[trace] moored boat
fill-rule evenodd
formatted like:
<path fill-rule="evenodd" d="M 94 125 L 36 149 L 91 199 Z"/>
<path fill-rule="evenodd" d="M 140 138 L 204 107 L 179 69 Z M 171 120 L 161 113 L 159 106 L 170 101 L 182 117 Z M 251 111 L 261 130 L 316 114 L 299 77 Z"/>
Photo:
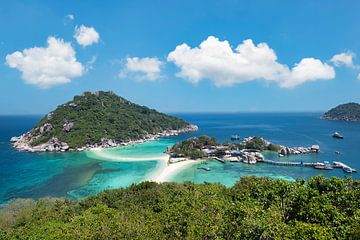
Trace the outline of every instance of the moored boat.
<path fill-rule="evenodd" d="M 330 164 L 328 161 L 324 161 L 324 163 L 317 163 L 313 166 L 315 169 L 324 170 L 333 170 L 333 166 L 331 165 Z"/>

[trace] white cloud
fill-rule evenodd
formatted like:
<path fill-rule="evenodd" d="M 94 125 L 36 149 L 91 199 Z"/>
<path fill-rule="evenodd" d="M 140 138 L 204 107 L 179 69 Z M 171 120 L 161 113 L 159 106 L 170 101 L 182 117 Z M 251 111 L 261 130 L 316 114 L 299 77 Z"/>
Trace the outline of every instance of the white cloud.
<path fill-rule="evenodd" d="M 6 62 L 9 67 L 18 69 L 22 74 L 22 79 L 29 84 L 35 85 L 41 88 L 48 88 L 52 86 L 71 82 L 71 78 L 80 77 L 84 73 L 84 68 L 81 63 L 77 61 L 75 52 L 70 43 L 65 42 L 61 39 L 57 39 L 53 37 L 49 37 L 47 41 L 48 45 L 47 47 L 37 47 L 25 49 L 21 52 L 17 51 L 6 56 Z"/>
<path fill-rule="evenodd" d="M 70 23 L 75 20 L 75 16 L 73 14 L 69 14 L 65 16 L 63 20 L 64 25 L 66 25 Z"/>
<path fill-rule="evenodd" d="M 360 72 L 357 76 L 357 79 L 360 80 Z"/>
<path fill-rule="evenodd" d="M 332 79 L 335 77 L 335 73 L 334 69 L 330 66 L 321 62 L 320 60 L 312 58 L 303 58 L 300 62 L 293 67 L 290 72 L 286 73 L 288 74 L 287 78 L 286 75 L 283 81 L 282 79 L 279 83 L 281 87 L 291 88 L 309 81 L 316 81 L 322 79 Z"/>
<path fill-rule="evenodd" d="M 92 27 L 87 27 L 83 25 L 79 26 L 81 27 L 75 27 L 74 36 L 78 44 L 82 45 L 84 47 L 91 45 L 95 43 L 98 43 L 100 37 L 99 36 L 98 32 Z"/>
<path fill-rule="evenodd" d="M 314 81 L 324 79 L 331 79 L 335 77 L 335 72 L 333 68 L 317 59 L 311 58 L 304 58 L 290 70 L 287 65 L 281 64 L 277 61 L 277 54 L 265 43 L 260 43 L 256 46 L 251 39 L 245 40 L 233 50 L 228 41 L 220 41 L 217 37 L 209 36 L 206 40 L 201 43 L 199 47 L 191 48 L 185 43 L 178 46 L 168 55 L 167 60 L 172 62 L 180 68 L 180 72 L 178 72 L 177 76 L 185 78 L 194 83 L 196 83 L 204 79 L 208 79 L 214 82 L 215 86 L 229 86 L 259 79 L 276 82 L 282 87 L 287 88 L 291 88 L 308 81 Z"/>
<path fill-rule="evenodd" d="M 124 78 L 130 75 L 135 78 L 135 79 L 140 81 L 144 80 L 148 80 L 153 81 L 158 79 L 161 78 L 161 66 L 164 64 L 157 58 L 147 58 L 149 57 L 143 58 L 133 57 L 131 58 L 127 58 L 123 68 L 119 74 L 119 78 Z"/>
<path fill-rule="evenodd" d="M 344 65 L 348 67 L 353 68 L 355 67 L 353 63 L 353 59 L 356 57 L 354 53 L 347 51 L 349 52 L 340 53 L 333 56 L 330 61 L 336 66 L 338 67 Z"/>

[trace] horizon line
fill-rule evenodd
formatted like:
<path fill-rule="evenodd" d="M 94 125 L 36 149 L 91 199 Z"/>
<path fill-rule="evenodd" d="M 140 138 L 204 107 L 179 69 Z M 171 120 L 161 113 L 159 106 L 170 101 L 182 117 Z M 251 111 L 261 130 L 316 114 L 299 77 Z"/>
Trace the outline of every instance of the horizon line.
<path fill-rule="evenodd" d="M 168 114 L 257 114 L 270 113 L 268 114 L 275 113 L 280 113 L 278 114 L 285 113 L 323 113 L 327 111 L 321 110 L 311 110 L 305 111 L 307 110 L 291 111 L 197 111 L 178 111 L 170 112 L 166 111 L 162 112 L 157 110 L 158 112 Z M 8 113 L 10 114 L 0 114 L 0 117 L 13 116 L 44 116 L 48 114 L 49 113 L 38 113 L 18 114 L 16 113 L 12 114 Z"/>

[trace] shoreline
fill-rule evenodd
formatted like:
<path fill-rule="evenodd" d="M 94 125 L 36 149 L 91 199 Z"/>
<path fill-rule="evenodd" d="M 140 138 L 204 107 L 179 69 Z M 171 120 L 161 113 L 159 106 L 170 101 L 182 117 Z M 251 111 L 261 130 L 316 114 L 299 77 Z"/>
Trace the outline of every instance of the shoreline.
<path fill-rule="evenodd" d="M 185 159 L 185 160 L 179 162 L 173 163 L 169 163 L 169 159 L 165 164 L 165 166 L 163 166 L 158 170 L 154 173 L 152 175 L 149 179 L 151 181 L 158 182 L 156 183 L 170 182 L 175 175 L 181 171 L 194 165 L 200 164 L 207 160 L 198 160 L 200 159 L 193 160 L 189 159 Z"/>
<path fill-rule="evenodd" d="M 194 165 L 200 164 L 206 161 L 205 159 L 196 159 L 194 160 L 186 158 L 183 160 L 176 162 L 170 162 L 171 158 L 169 154 L 164 154 L 163 156 L 153 157 L 132 157 L 107 155 L 106 153 L 101 153 L 103 149 L 101 148 L 97 148 L 91 150 L 99 157 L 106 161 L 123 162 L 134 162 L 153 161 L 157 161 L 159 166 L 152 172 L 145 176 L 145 181 L 153 181 L 159 183 L 171 181 L 174 176 L 181 171 L 185 169 Z"/>
<path fill-rule="evenodd" d="M 198 125 L 190 124 L 185 127 L 175 130 L 165 130 L 161 132 L 154 134 L 148 134 L 138 139 L 126 141 L 118 142 L 112 139 L 101 139 L 100 143 L 90 144 L 80 147 L 74 148 L 70 148 L 66 142 L 60 142 L 57 138 L 53 137 L 47 142 L 39 145 L 33 146 L 30 145 L 31 137 L 31 133 L 30 131 L 18 137 L 13 137 L 9 140 L 14 148 L 19 151 L 30 152 L 58 152 L 79 151 L 77 152 L 88 150 L 101 149 L 118 147 L 122 146 L 126 146 L 134 144 L 142 143 L 159 139 L 159 138 L 176 136 L 182 133 L 198 131 Z"/>

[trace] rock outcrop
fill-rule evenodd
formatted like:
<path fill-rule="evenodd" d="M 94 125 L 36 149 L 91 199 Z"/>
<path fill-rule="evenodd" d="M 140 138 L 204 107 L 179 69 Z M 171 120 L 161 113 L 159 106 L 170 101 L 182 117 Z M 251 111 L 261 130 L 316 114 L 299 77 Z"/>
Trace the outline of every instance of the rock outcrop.
<path fill-rule="evenodd" d="M 63 131 L 68 132 L 70 132 L 74 125 L 74 122 L 68 122 L 64 123 L 63 127 Z"/>
<path fill-rule="evenodd" d="M 279 156 L 294 155 L 300 154 L 317 153 L 321 150 L 320 149 L 319 145 L 313 145 L 310 147 L 295 147 L 279 146 L 282 148 L 278 151 L 279 155 Z"/>

